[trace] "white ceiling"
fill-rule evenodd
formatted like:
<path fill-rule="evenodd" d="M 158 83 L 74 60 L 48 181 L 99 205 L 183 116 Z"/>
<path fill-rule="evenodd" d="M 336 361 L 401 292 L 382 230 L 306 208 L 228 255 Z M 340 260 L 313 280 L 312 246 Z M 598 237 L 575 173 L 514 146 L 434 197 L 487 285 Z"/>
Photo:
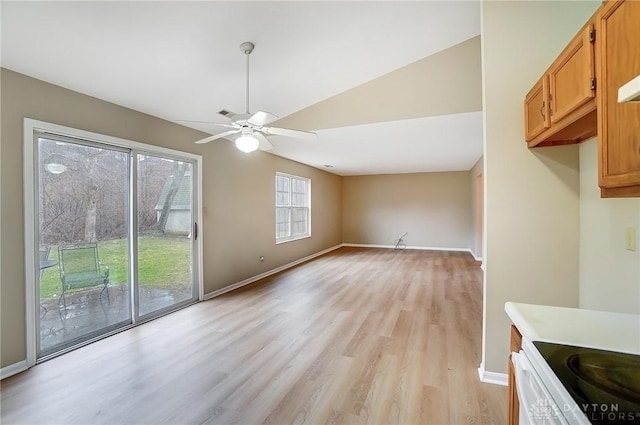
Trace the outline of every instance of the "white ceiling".
<path fill-rule="evenodd" d="M 1 62 L 3 67 L 43 80 L 168 120 L 195 120 L 225 122 L 215 113 L 222 108 L 238 112 L 244 112 L 245 59 L 238 46 L 244 41 L 253 41 L 257 46 L 251 57 L 251 111 L 263 110 L 284 117 L 474 37 L 480 33 L 479 2 L 448 1 L 444 2 L 411 1 L 407 2 L 267 2 L 2 2 L 2 29 Z M 318 167 L 330 164 L 335 167 L 327 170 L 342 175 L 460 170 L 468 170 L 482 153 L 482 124 L 479 112 L 461 114 L 386 122 L 319 130 L 319 139 L 312 142 L 273 137 L 276 147 L 272 153 Z M 215 133 L 214 127 L 193 124 L 194 128 Z"/>

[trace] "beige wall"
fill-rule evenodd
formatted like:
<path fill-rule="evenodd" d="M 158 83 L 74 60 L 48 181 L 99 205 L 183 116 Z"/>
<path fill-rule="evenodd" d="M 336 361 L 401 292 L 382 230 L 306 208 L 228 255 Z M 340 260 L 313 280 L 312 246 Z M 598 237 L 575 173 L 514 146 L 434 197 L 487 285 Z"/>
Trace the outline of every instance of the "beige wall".
<path fill-rule="evenodd" d="M 578 146 L 527 149 L 523 134 L 523 100 L 526 93 L 573 36 L 599 6 L 600 2 L 514 1 L 483 1 L 482 6 L 482 47 L 485 129 L 486 228 L 483 356 L 484 368 L 490 372 L 506 373 L 507 359 L 509 351 L 509 320 L 504 311 L 504 303 L 508 301 L 578 307 L 579 198 Z"/>
<path fill-rule="evenodd" d="M 408 246 L 469 249 L 472 247 L 471 190 L 469 171 L 463 172 L 424 173 L 343 177 L 343 242 L 361 244 L 392 245 L 394 241 L 406 232 L 405 242 Z"/>
<path fill-rule="evenodd" d="M 640 199 L 602 199 L 598 188 L 597 165 L 597 140 L 593 139 L 580 145 L 580 308 L 640 314 L 640 245 L 635 252 L 625 250 L 625 231 L 629 226 L 640 230 Z"/>
<path fill-rule="evenodd" d="M 480 44 L 480 37 L 477 36 L 463 42 L 336 95 L 296 112 L 282 119 L 278 124 L 285 127 L 307 129 L 323 129 L 374 123 L 480 111 L 482 106 Z"/>
<path fill-rule="evenodd" d="M 483 229 L 484 192 L 483 185 L 483 163 L 484 159 L 482 156 L 470 170 L 471 198 L 471 207 L 473 230 L 473 240 L 471 248 L 475 257 L 482 258 L 482 253 L 483 239 L 482 235 Z M 479 192 L 478 190 L 478 184 L 482 185 Z"/>
<path fill-rule="evenodd" d="M 22 163 L 23 138 L 22 134 L 23 116 L 70 127 L 203 155 L 204 260 L 204 291 L 208 293 L 341 243 L 342 233 L 341 177 L 262 152 L 245 155 L 235 149 L 232 144 L 221 141 L 201 146 L 191 143 L 204 136 L 200 132 L 177 125 L 113 104 L 2 69 L 1 76 L 1 180 L 0 335 L 0 366 L 4 367 L 25 359 L 25 313 Z M 310 177 L 312 181 L 312 237 L 299 241 L 275 245 L 273 176 L 277 171 Z M 260 264 L 259 255 L 265 255 L 265 262 Z"/>

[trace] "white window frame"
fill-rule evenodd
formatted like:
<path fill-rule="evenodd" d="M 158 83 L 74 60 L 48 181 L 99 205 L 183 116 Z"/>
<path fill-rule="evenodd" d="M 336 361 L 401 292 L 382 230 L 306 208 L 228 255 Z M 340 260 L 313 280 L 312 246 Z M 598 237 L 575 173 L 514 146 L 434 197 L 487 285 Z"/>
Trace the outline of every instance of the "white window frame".
<path fill-rule="evenodd" d="M 276 244 L 284 243 L 311 237 L 311 179 L 306 177 L 299 176 L 280 172 L 276 172 L 274 183 L 274 202 L 275 206 L 274 211 L 274 220 Z M 292 235 L 292 212 L 294 208 L 306 208 L 307 212 L 307 233 Z M 291 180 L 294 179 L 305 181 L 307 189 L 306 193 L 307 201 L 306 207 L 293 205 L 292 187 Z M 277 227 L 278 223 L 277 208 L 288 208 L 289 235 L 285 237 L 278 237 Z M 278 177 L 289 179 L 289 205 L 278 205 L 277 192 L 277 183 Z"/>

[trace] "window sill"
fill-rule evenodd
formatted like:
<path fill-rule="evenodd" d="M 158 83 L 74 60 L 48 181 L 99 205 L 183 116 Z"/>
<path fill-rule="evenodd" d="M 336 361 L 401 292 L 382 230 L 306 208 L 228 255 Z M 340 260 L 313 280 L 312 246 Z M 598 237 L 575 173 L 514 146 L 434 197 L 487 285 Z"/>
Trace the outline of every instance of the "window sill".
<path fill-rule="evenodd" d="M 293 237 L 285 239 L 282 239 L 276 240 L 276 245 L 289 242 L 310 238 L 312 236 L 309 234 L 307 235 L 305 235 Z"/>

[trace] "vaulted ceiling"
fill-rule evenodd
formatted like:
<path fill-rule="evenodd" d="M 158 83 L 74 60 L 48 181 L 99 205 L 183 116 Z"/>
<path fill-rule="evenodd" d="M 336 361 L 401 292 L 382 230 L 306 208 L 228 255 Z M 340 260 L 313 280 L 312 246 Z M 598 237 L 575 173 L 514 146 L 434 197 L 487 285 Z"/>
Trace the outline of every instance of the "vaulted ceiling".
<path fill-rule="evenodd" d="M 245 58 L 238 45 L 249 40 L 257 45 L 251 56 L 250 111 L 264 110 L 282 117 L 276 125 L 318 132 L 315 142 L 273 136 L 274 149 L 269 152 L 342 175 L 469 170 L 482 153 L 480 34 L 480 6 L 478 1 L 408 2 L 301 2 L 14 2 L 2 1 L 2 67 L 213 134 L 221 129 L 205 123 L 186 123 L 180 120 L 227 122 L 216 112 L 222 109 L 245 112 Z"/>

